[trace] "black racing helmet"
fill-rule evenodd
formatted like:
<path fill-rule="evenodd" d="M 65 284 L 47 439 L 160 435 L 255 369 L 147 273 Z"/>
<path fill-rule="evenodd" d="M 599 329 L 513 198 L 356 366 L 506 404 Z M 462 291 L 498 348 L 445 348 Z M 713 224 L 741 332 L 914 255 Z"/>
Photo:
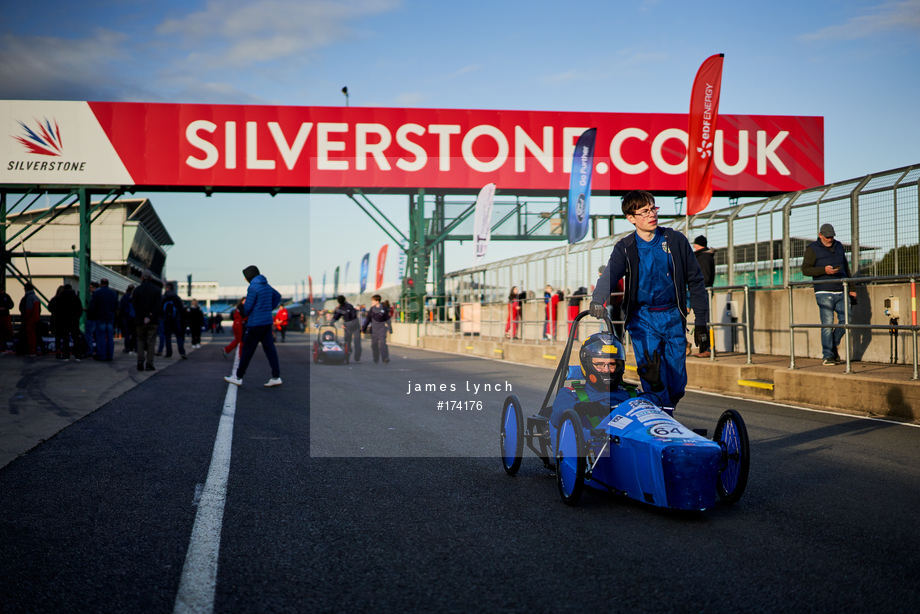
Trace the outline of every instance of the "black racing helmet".
<path fill-rule="evenodd" d="M 592 335 L 586 339 L 582 345 L 579 356 L 583 372 L 588 382 L 597 388 L 604 387 L 615 389 L 620 385 L 625 369 L 625 348 L 615 335 L 605 332 L 600 332 Z M 600 369 L 595 366 L 595 361 L 607 362 L 607 368 Z"/>

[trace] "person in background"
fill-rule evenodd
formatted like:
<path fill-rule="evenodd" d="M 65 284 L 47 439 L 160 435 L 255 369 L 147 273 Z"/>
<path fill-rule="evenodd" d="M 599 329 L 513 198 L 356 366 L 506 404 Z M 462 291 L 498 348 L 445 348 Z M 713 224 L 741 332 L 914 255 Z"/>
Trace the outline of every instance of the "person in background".
<path fill-rule="evenodd" d="M 282 343 L 285 342 L 286 331 L 289 323 L 289 314 L 283 304 L 279 306 L 279 307 L 274 317 L 273 322 L 275 328 L 280 334 Z"/>
<path fill-rule="evenodd" d="M 176 293 L 172 282 L 168 282 L 165 286 L 165 291 L 162 298 L 161 307 L 165 340 L 166 357 L 172 357 L 172 336 L 175 335 L 178 352 L 182 359 L 187 359 L 184 344 L 184 331 L 185 311 L 183 303 Z"/>
<path fill-rule="evenodd" d="M 90 310 L 95 316 L 95 339 L 96 351 L 95 360 L 112 361 L 114 356 L 114 323 L 118 307 L 118 297 L 116 292 L 109 287 L 109 279 L 101 278 L 97 289 L 92 295 L 90 302 Z"/>
<path fill-rule="evenodd" d="M 129 285 L 126 290 L 119 303 L 119 309 L 120 323 L 124 339 L 123 353 L 135 353 L 137 348 L 136 337 L 136 318 L 133 303 L 133 297 L 134 285 Z"/>
<path fill-rule="evenodd" d="M 197 299 L 192 299 L 190 306 L 187 312 L 187 318 L 191 336 L 191 343 L 193 348 L 199 348 L 201 344 L 201 335 L 204 325 L 204 315 L 198 303 Z"/>
<path fill-rule="evenodd" d="M 522 307 L 520 296 L 520 291 L 518 286 L 513 286 L 509 294 L 508 301 L 508 310 L 505 331 L 505 337 L 515 339 L 518 337 L 518 325 L 521 319 Z"/>
<path fill-rule="evenodd" d="M 568 333 L 571 334 L 572 324 L 580 311 L 582 299 L 587 296 L 587 288 L 583 286 L 577 288 L 574 292 L 570 293 L 567 306 L 568 324 Z M 575 340 L 578 340 L 578 336 L 576 332 Z"/>
<path fill-rule="evenodd" d="M 345 295 L 340 295 L 336 298 L 339 305 L 336 309 L 333 316 L 333 323 L 340 318 L 343 320 L 344 334 L 344 342 L 348 351 L 353 352 L 353 357 L 355 362 L 360 362 L 362 352 L 361 337 L 361 323 L 356 308 L 347 301 Z"/>
<path fill-rule="evenodd" d="M 28 355 L 33 356 L 37 355 L 37 329 L 40 318 L 40 314 L 41 306 L 34 290 L 34 286 L 29 282 L 24 285 L 25 294 L 20 301 L 19 308 L 21 316 L 23 338 L 25 342 L 25 351 Z"/>
<path fill-rule="evenodd" d="M 86 302 L 87 307 L 84 331 L 86 339 L 87 349 L 87 357 L 97 358 L 98 354 L 96 332 L 95 333 L 99 318 L 97 306 L 93 304 L 92 298 L 99 286 L 97 282 L 91 281 L 89 285 L 89 295 Z"/>
<path fill-rule="evenodd" d="M 708 239 L 703 235 L 699 235 L 694 240 L 692 247 L 703 276 L 704 286 L 708 289 L 713 287 L 715 275 L 714 250 L 708 249 Z M 706 358 L 711 356 L 710 337 L 708 329 L 700 330 L 694 329 L 694 340 L 698 348 L 698 357 Z"/>
<path fill-rule="evenodd" d="M 132 294 L 137 330 L 137 371 L 155 371 L 154 354 L 157 332 L 161 310 L 161 296 L 159 287 L 153 283 L 151 271 L 145 270 L 142 274 L 141 283 Z"/>
<path fill-rule="evenodd" d="M 390 322 L 391 315 L 389 305 L 385 305 L 381 304 L 381 297 L 378 293 L 372 296 L 372 304 L 363 323 L 362 330 L 366 333 L 370 327 L 372 338 L 372 351 L 374 363 L 378 363 L 382 358 L 383 363 L 389 363 L 389 354 L 386 339 L 387 332 L 392 330 L 392 326 Z"/>
<path fill-rule="evenodd" d="M 233 311 L 232 316 L 232 327 L 233 339 L 222 349 L 223 357 L 228 358 L 234 350 L 238 348 L 242 341 L 246 320 L 245 316 L 243 316 L 243 308 L 246 298 L 242 297 Z"/>
<path fill-rule="evenodd" d="M 5 290 L 0 290 L 0 352 L 5 353 L 9 351 L 8 346 L 14 339 L 12 327 L 11 311 L 14 306 L 13 300 Z"/>
<path fill-rule="evenodd" d="M 70 284 L 63 284 L 49 303 L 49 309 L 51 313 L 56 341 L 56 358 L 62 360 L 69 360 L 72 347 L 76 360 L 77 345 L 80 341 L 79 321 L 83 311 L 80 301 Z"/>
<path fill-rule="evenodd" d="M 261 343 L 271 369 L 271 377 L 263 386 L 268 387 L 281 386 L 280 368 L 277 351 L 272 337 L 272 312 L 281 302 L 281 294 L 268 284 L 267 280 L 254 264 L 243 269 L 243 275 L 249 283 L 245 302 L 242 309 L 242 315 L 248 318 L 243 337 L 240 361 L 235 373 L 224 378 L 228 383 L 238 386 L 242 385 L 244 375 L 257 347 Z"/>
<path fill-rule="evenodd" d="M 803 257 L 801 268 L 803 274 L 812 277 L 817 281 L 849 278 L 851 276 L 843 244 L 835 239 L 835 230 L 831 224 L 825 223 L 820 227 L 818 239 L 806 247 Z M 838 324 L 844 324 L 845 318 L 844 294 L 842 282 L 831 282 L 814 284 L 815 297 L 819 310 L 821 325 L 833 324 L 835 312 Z M 845 333 L 843 328 L 826 328 L 821 329 L 823 365 L 834 365 L 840 362 L 838 346 Z M 849 291 L 850 298 L 856 299 L 856 291 Z"/>

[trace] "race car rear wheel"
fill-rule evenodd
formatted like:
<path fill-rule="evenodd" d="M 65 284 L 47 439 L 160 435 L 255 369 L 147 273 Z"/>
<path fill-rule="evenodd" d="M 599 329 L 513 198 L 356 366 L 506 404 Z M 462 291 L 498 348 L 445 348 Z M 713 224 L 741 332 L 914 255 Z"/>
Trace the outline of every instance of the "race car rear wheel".
<path fill-rule="evenodd" d="M 720 471 L 717 482 L 717 493 L 722 503 L 732 504 L 738 501 L 745 490 L 748 478 L 749 464 L 749 440 L 745 424 L 739 412 L 729 409 L 720 416 L 714 431 L 713 440 L 722 446 L 723 454 L 723 467 Z"/>
<path fill-rule="evenodd" d="M 570 409 L 563 414 L 562 422 L 558 431 L 556 450 L 556 472 L 557 484 L 560 495 L 565 503 L 571 505 L 577 504 L 584 488 L 586 464 L 584 434 L 580 416 L 575 411 Z"/>
<path fill-rule="evenodd" d="M 502 463 L 507 475 L 515 475 L 519 468 L 522 460 L 524 441 L 523 410 L 521 402 L 516 395 L 510 395 L 504 400 L 500 429 L 500 439 Z"/>

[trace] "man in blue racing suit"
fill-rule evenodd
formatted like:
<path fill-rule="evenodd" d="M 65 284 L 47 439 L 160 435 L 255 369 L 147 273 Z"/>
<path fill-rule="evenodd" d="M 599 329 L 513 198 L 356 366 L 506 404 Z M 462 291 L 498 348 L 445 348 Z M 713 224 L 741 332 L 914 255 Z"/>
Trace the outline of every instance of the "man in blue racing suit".
<path fill-rule="evenodd" d="M 613 334 L 601 332 L 592 335 L 585 340 L 581 348 L 579 356 L 585 380 L 584 384 L 576 383 L 559 391 L 553 403 L 550 421 L 555 428 L 560 428 L 563 413 L 581 403 L 592 404 L 584 407 L 590 417 L 598 420 L 609 414 L 611 408 L 632 397 L 645 397 L 657 404 L 658 395 L 664 388 L 659 374 L 660 358 L 656 350 L 650 358 L 646 353 L 646 362 L 641 368 L 641 377 L 650 387 L 649 391 L 638 393 L 636 387 L 622 382 L 622 378 L 625 370 L 625 350 L 622 344 Z M 596 425 L 592 419 L 592 427 Z"/>

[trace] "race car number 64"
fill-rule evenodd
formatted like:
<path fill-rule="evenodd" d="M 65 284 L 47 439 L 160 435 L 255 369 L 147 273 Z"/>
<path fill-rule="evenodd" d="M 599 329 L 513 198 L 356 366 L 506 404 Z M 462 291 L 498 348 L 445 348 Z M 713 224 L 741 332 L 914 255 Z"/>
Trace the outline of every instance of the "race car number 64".
<path fill-rule="evenodd" d="M 669 425 L 657 425 L 650 428 L 649 432 L 652 436 L 662 438 L 679 437 L 683 437 L 687 435 L 680 427 Z"/>

